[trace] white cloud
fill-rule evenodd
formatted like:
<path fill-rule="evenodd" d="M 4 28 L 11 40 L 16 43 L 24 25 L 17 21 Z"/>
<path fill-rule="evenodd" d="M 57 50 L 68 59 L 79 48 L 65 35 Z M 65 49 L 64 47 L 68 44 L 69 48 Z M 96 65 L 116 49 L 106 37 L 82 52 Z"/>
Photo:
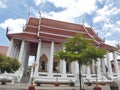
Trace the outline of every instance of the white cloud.
<path fill-rule="evenodd" d="M 119 32 L 120 32 L 120 20 L 115 23 L 117 24 L 115 24 L 113 29 L 114 29 Z"/>
<path fill-rule="evenodd" d="M 23 25 L 25 25 L 26 21 L 27 20 L 22 19 L 18 19 L 12 20 L 14 19 L 10 19 L 6 20 L 2 23 L 0 23 L 0 28 L 3 28 L 5 31 L 7 27 L 9 28 L 10 32 L 8 33 L 14 33 L 21 32 L 23 29 Z"/>
<path fill-rule="evenodd" d="M 109 31 L 116 32 L 120 33 L 120 21 L 117 21 L 113 23 L 106 23 L 103 25 L 103 29 L 108 31 L 111 32 Z"/>
<path fill-rule="evenodd" d="M 97 12 L 97 15 L 93 20 L 94 23 L 99 22 L 106 21 L 104 22 L 109 22 L 111 17 L 118 14 L 119 12 L 120 14 L 120 9 L 119 9 L 115 7 L 112 6 L 114 5 L 108 4 L 110 5 L 105 5 L 101 10 L 100 8 Z"/>
<path fill-rule="evenodd" d="M 34 0 L 35 4 L 38 5 L 42 3 L 43 2 L 45 1 L 43 0 Z"/>
<path fill-rule="evenodd" d="M 103 3 L 105 1 L 103 0 L 97 0 L 101 3 Z"/>
<path fill-rule="evenodd" d="M 107 32 L 105 35 L 105 37 L 111 36 L 112 35 L 111 32 Z"/>
<path fill-rule="evenodd" d="M 29 66 L 33 66 L 35 58 L 34 56 L 29 56 Z"/>
<path fill-rule="evenodd" d="M 106 40 L 105 43 L 110 45 L 115 46 L 119 43 L 120 43 L 120 41 L 114 40 Z"/>
<path fill-rule="evenodd" d="M 1 0 L 0 3 L 0 8 L 6 8 L 6 6 Z"/>
<path fill-rule="evenodd" d="M 81 16 L 85 13 L 89 13 L 89 14 L 96 10 L 97 6 L 96 8 L 96 0 L 89 0 L 91 1 L 85 0 L 47 0 L 52 3 L 57 7 L 61 7 L 65 8 L 65 10 L 60 12 L 56 12 L 52 11 L 50 13 L 46 13 L 48 14 L 43 16 L 51 17 L 51 18 L 59 20 L 72 22 L 74 18 Z"/>
<path fill-rule="evenodd" d="M 77 0 L 47 0 L 52 3 L 57 7 L 69 8 L 71 6 L 75 3 L 76 3 Z"/>

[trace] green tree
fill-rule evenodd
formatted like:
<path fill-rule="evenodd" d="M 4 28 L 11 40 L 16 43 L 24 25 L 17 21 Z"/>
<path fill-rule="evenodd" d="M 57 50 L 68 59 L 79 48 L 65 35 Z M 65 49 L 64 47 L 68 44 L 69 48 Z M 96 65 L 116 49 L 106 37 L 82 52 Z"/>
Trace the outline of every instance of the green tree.
<path fill-rule="evenodd" d="M 17 71 L 20 66 L 20 64 L 18 60 L 13 58 L 8 57 L 0 54 L 0 67 L 1 73 L 5 72 L 5 71 L 9 73 L 12 73 L 16 71 L 16 69 Z"/>
<path fill-rule="evenodd" d="M 99 46 L 95 47 L 96 46 L 89 46 L 88 49 L 87 53 L 87 57 L 90 58 L 90 59 L 95 61 L 95 67 L 94 67 L 96 75 L 96 86 L 98 86 L 97 72 L 97 68 L 98 68 L 96 63 L 99 57 L 99 59 L 105 58 L 104 57 L 105 53 L 106 55 L 106 50 L 99 48 Z"/>
<path fill-rule="evenodd" d="M 82 90 L 81 79 L 82 75 L 81 74 L 81 69 L 82 65 L 89 65 L 92 61 L 93 60 L 97 61 L 97 58 L 104 58 L 104 56 L 106 53 L 106 51 L 102 49 L 95 46 L 93 46 L 93 42 L 95 41 L 82 37 L 82 35 L 81 34 L 77 34 L 76 36 L 72 38 L 68 38 L 64 44 L 63 43 L 64 50 L 55 52 L 55 57 L 61 59 L 61 60 L 65 60 L 67 62 L 78 61 L 79 65 L 79 76 L 80 86 L 80 90 Z"/>

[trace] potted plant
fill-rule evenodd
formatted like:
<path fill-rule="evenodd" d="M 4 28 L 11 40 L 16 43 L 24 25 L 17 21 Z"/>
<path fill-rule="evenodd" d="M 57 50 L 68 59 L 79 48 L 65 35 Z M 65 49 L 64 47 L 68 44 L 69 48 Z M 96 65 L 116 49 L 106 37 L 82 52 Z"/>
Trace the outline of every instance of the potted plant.
<path fill-rule="evenodd" d="M 55 86 L 59 86 L 58 78 L 56 76 L 56 82 L 54 84 Z"/>
<path fill-rule="evenodd" d="M 9 81 L 5 78 L 2 78 L 1 81 L 1 85 L 5 85 L 7 84 L 5 83 Z"/>
<path fill-rule="evenodd" d="M 30 87 L 29 85 L 28 90 L 35 90 L 35 87 L 33 82 L 32 80 Z"/>
<path fill-rule="evenodd" d="M 54 84 L 55 86 L 59 86 L 59 82 L 57 80 Z"/>

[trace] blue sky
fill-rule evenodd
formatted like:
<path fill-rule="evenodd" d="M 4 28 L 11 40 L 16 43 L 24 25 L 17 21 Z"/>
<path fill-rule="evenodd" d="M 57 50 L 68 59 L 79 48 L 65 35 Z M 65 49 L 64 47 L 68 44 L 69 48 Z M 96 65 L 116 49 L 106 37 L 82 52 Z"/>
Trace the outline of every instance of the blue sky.
<path fill-rule="evenodd" d="M 26 21 L 28 18 L 28 12 L 30 12 L 30 16 L 37 17 L 39 17 L 39 10 L 41 13 L 42 17 L 49 18 L 57 20 L 63 21 L 80 24 L 83 24 L 83 20 L 84 21 L 84 25 L 91 27 L 91 24 L 93 28 L 98 34 L 101 38 L 105 38 L 105 43 L 112 45 L 114 45 L 118 43 L 120 43 L 120 0 L 0 0 L 0 45 L 4 45 L 7 46 L 9 45 L 9 41 L 6 36 L 5 33 L 6 33 L 6 29 L 8 26 L 10 30 L 9 33 L 16 33 L 21 32 L 24 25 L 25 25 Z"/>

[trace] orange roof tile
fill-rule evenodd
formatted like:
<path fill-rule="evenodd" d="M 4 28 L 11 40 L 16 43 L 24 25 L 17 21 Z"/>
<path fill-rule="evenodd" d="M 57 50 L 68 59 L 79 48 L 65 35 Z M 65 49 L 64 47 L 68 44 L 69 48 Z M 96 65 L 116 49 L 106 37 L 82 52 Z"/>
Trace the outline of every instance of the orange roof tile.
<path fill-rule="evenodd" d="M 13 37 L 17 39 L 23 40 L 22 39 L 33 42 L 38 42 L 39 40 L 37 39 L 41 38 L 41 39 L 49 41 L 54 40 L 56 42 L 64 42 L 66 38 L 75 36 L 77 33 L 81 33 L 86 38 L 94 39 L 97 44 L 105 43 L 104 42 L 104 40 L 103 40 L 96 34 L 92 28 L 86 27 L 83 25 L 76 24 L 65 22 L 55 20 L 44 18 L 36 18 L 30 17 L 24 29 L 23 33 L 11 34 L 7 34 L 8 38 L 11 39 Z M 105 45 L 100 46 L 107 47 L 107 45 L 110 49 L 109 45 L 103 44 Z"/>

